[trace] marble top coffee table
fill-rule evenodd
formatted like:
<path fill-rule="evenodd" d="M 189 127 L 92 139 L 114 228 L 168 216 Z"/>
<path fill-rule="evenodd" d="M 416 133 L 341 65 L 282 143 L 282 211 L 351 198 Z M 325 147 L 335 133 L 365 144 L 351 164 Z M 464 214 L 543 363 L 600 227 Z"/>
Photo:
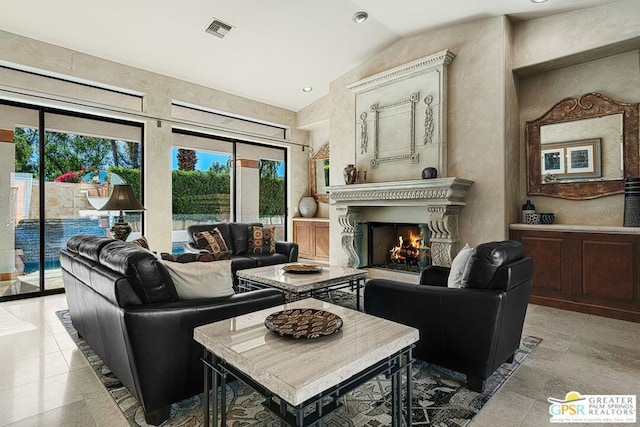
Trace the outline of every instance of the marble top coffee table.
<path fill-rule="evenodd" d="M 317 265 L 319 272 L 305 274 L 286 272 L 283 267 L 294 264 L 309 264 L 307 263 L 291 263 L 240 270 L 236 272 L 238 279 L 240 292 L 246 291 L 258 288 L 273 287 L 283 290 L 288 302 L 314 295 L 314 292 L 348 287 L 356 290 L 356 308 L 360 311 L 360 290 L 366 280 L 367 274 L 366 270 L 330 265 Z"/>
<path fill-rule="evenodd" d="M 411 350 L 420 336 L 417 329 L 340 306 L 310 298 L 197 327 L 194 331 L 194 340 L 204 346 L 205 384 L 205 420 L 210 424 L 226 426 L 226 381 L 229 374 L 246 383 L 265 397 L 265 406 L 289 425 L 306 426 L 313 424 L 341 406 L 340 397 L 380 374 L 392 375 L 391 426 L 403 426 L 402 416 L 403 370 L 406 370 L 406 403 L 407 425 L 411 426 Z M 343 325 L 338 332 L 315 339 L 297 339 L 277 334 L 265 328 L 264 321 L 269 314 L 291 308 L 308 308 L 325 310 L 337 315 L 343 320 Z M 213 393 L 210 403 L 208 390 L 212 384 L 215 391 L 221 385 L 220 399 Z"/>

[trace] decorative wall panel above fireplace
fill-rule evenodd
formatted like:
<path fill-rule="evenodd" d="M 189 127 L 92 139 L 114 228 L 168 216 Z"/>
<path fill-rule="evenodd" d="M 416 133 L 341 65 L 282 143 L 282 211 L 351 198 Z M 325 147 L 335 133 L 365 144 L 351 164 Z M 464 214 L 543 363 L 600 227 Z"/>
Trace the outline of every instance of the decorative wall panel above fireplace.
<path fill-rule="evenodd" d="M 435 167 L 440 173 L 440 177 L 447 177 L 447 155 L 446 140 L 447 124 L 446 117 L 447 95 L 447 68 L 455 56 L 447 49 L 437 53 L 369 77 L 346 86 L 356 94 L 355 128 L 356 140 L 356 167 L 360 170 L 369 169 L 368 182 L 380 182 L 411 179 L 417 178 L 424 167 Z"/>

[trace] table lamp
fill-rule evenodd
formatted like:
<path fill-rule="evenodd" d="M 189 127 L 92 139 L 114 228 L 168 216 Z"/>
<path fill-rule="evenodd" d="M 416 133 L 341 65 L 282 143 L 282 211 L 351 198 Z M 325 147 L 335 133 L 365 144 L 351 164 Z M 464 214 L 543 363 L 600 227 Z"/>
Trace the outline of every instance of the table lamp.
<path fill-rule="evenodd" d="M 113 191 L 109 199 L 100 210 L 121 211 L 117 221 L 110 230 L 115 239 L 126 241 L 131 231 L 131 227 L 124 219 L 123 211 L 143 211 L 144 207 L 137 201 L 133 192 L 131 185 L 125 184 L 117 184 L 113 186 Z"/>

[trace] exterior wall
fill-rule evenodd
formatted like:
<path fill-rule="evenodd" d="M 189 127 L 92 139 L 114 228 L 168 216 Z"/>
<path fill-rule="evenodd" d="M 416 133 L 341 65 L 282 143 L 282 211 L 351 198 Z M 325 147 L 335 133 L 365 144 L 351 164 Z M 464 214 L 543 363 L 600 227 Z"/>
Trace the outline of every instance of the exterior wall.
<path fill-rule="evenodd" d="M 287 110 L 213 89 L 131 67 L 6 32 L 0 32 L 0 60 L 100 83 L 144 93 L 142 117 L 132 116 L 136 120 L 145 122 L 144 160 L 145 186 L 145 233 L 153 243 L 155 250 L 170 251 L 172 223 L 171 212 L 171 159 L 172 137 L 169 121 L 171 116 L 171 102 L 176 100 L 287 127 L 290 140 L 297 143 L 307 144 L 307 132 L 296 129 L 296 113 Z M 298 145 L 289 150 L 288 164 L 291 165 L 288 186 L 290 208 L 304 193 L 307 187 L 296 184 L 307 180 L 307 151 L 303 152 Z M 33 89 L 25 76 L 25 81 L 16 86 L 27 89 Z M 83 100 L 82 93 L 70 93 L 64 95 Z M 288 225 L 290 239 L 292 234 L 292 224 Z M 159 118 L 162 125 L 156 126 Z M 129 118 L 125 114 L 118 117 Z"/>

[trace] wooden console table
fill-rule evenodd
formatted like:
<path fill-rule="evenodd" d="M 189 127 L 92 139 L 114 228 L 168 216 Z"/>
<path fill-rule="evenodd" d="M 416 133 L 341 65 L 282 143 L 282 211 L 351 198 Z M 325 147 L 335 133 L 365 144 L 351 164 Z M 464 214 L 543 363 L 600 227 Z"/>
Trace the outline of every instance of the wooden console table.
<path fill-rule="evenodd" d="M 603 226 L 542 225 L 512 224 L 510 234 L 512 239 L 522 242 L 525 247 L 525 251 L 534 261 L 533 287 L 530 301 L 532 303 L 625 320 L 640 322 L 640 228 Z"/>

